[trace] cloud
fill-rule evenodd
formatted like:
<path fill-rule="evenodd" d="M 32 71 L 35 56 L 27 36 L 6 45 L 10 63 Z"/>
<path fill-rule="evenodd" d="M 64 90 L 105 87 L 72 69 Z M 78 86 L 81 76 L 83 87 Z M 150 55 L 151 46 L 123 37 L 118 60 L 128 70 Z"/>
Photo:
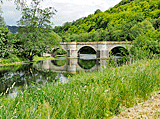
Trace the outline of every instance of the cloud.
<path fill-rule="evenodd" d="M 96 7 L 92 6 L 92 7 L 88 5 L 80 5 L 68 3 L 54 3 L 58 12 L 56 14 L 56 16 L 55 16 L 53 21 L 55 25 L 61 25 L 68 21 L 69 22 L 73 21 L 74 20 L 78 19 L 82 17 L 84 17 L 90 14 L 94 13 L 94 12 L 96 9 Z"/>
<path fill-rule="evenodd" d="M 52 20 L 52 21 L 56 27 L 57 26 L 64 24 L 66 22 L 71 22 L 74 20 L 78 19 L 82 17 L 89 16 L 87 15 L 92 14 L 98 9 L 104 11 L 112 7 L 116 4 L 117 4 L 122 0 L 53 0 L 44 0 L 41 4 L 41 5 L 43 8 L 48 7 L 50 6 L 55 8 L 58 11 Z M 4 11 L 3 16 L 8 26 L 9 25 L 16 25 L 16 21 L 17 21 L 20 19 L 21 15 L 20 16 L 21 12 L 17 10 L 16 11 L 16 7 L 13 2 L 15 0 L 12 0 L 12 2 L 8 2 L 4 1 L 4 3 L 2 6 L 2 11 Z M 27 0 L 27 4 L 29 5 L 31 1 L 32 0 Z"/>
<path fill-rule="evenodd" d="M 4 19 L 7 25 L 16 25 L 17 24 L 16 21 L 18 21 L 20 19 L 21 15 L 20 16 L 21 12 L 17 10 L 15 5 L 14 5 L 13 1 L 4 1 L 2 5 L 1 4 L 2 8 L 2 12 L 3 10 L 2 16 Z"/>

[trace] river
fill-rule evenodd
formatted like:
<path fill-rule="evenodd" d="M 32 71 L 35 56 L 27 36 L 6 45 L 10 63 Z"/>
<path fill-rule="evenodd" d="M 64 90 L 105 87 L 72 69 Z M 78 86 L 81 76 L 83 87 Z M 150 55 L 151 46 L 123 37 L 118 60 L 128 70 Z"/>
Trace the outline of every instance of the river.
<path fill-rule="evenodd" d="M 103 70 L 104 67 L 105 69 L 107 62 L 107 60 L 103 59 L 96 59 L 96 56 L 94 55 L 83 54 L 80 58 L 70 58 L 70 59 L 63 57 L 59 57 L 53 60 L 44 60 L 36 62 L 21 65 L 5 66 L 0 66 L 0 94 L 2 93 L 6 93 L 6 89 L 7 90 L 7 94 L 10 94 L 11 98 L 12 97 L 17 94 L 19 90 L 23 90 L 22 91 L 28 87 L 33 86 L 40 85 L 44 85 L 47 83 L 51 83 L 59 81 L 63 83 L 65 83 L 67 81 L 68 77 L 70 77 L 76 73 L 82 71 L 88 72 L 99 71 Z"/>
<path fill-rule="evenodd" d="M 23 90 L 22 91 L 28 87 L 33 86 L 39 85 L 43 85 L 47 83 L 51 83 L 57 81 L 66 82 L 68 78 L 69 77 L 80 71 L 99 71 L 103 69 L 102 66 L 102 64 L 104 68 L 106 65 L 106 64 L 102 62 L 105 62 L 105 60 L 103 61 L 97 60 L 95 55 L 81 55 L 81 58 L 69 59 L 68 59 L 64 57 L 59 57 L 54 60 L 44 60 L 36 62 L 20 65 L 4 66 L 0 66 L 0 95 L 3 91 L 3 93 L 6 93 L 6 89 L 8 94 L 9 92 L 11 96 L 16 95 L 19 90 Z M 9 87 L 9 91 L 8 89 Z"/>

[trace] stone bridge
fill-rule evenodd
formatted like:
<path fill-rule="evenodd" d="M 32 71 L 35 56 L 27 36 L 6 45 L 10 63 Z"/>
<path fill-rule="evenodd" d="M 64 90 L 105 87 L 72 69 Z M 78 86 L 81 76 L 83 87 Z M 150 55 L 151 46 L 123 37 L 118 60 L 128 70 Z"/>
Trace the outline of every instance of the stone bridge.
<path fill-rule="evenodd" d="M 87 46 L 93 48 L 96 52 L 96 54 L 97 58 L 104 59 L 102 58 L 107 58 L 109 55 L 110 51 L 112 51 L 112 49 L 119 47 L 125 48 L 126 49 L 131 47 L 131 42 L 127 41 L 129 42 L 121 41 L 100 41 L 98 42 L 61 42 L 60 46 L 67 52 L 67 57 L 70 58 L 77 58 L 78 56 L 78 52 L 79 54 L 80 49 Z"/>

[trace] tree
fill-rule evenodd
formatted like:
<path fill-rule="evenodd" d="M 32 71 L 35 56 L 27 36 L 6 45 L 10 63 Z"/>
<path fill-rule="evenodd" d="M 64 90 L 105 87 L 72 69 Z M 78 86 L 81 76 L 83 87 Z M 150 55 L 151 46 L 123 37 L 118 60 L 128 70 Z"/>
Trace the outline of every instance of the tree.
<path fill-rule="evenodd" d="M 43 0 L 32 0 L 30 8 L 29 7 L 25 7 L 22 12 L 22 18 L 21 18 L 19 22 L 18 20 L 18 24 L 22 26 L 30 26 L 34 28 L 45 28 L 49 29 L 51 28 L 51 24 L 50 20 L 53 16 L 54 15 L 55 15 L 56 10 L 52 7 L 50 7 L 43 9 L 40 8 L 40 2 Z"/>
<path fill-rule="evenodd" d="M 99 14 L 97 13 L 103 12 L 99 9 L 98 9 L 93 13 L 95 14 Z"/>
<path fill-rule="evenodd" d="M 140 22 L 136 24 L 130 29 L 133 39 L 135 39 L 137 36 L 141 35 L 146 34 L 150 31 L 154 32 L 155 30 L 155 29 L 150 21 L 146 20 L 142 21 L 144 22 Z"/>
<path fill-rule="evenodd" d="M 17 9 L 22 9 L 26 6 L 26 2 L 28 1 L 25 0 L 14 0 L 14 3 L 17 5 Z M 3 0 L 0 0 L 1 3 L 3 3 Z M 9 0 L 7 1 L 11 1 L 13 0 Z"/>
<path fill-rule="evenodd" d="M 2 12 L 0 7 L 0 27 L 5 27 L 5 23 L 3 17 L 2 16 Z"/>
<path fill-rule="evenodd" d="M 21 37 L 23 44 L 23 48 L 25 57 L 29 59 L 30 61 L 33 60 L 33 56 L 43 52 L 50 51 L 50 49 L 54 46 L 58 45 L 61 40 L 61 38 L 55 33 L 52 30 L 50 19 L 52 18 L 56 11 L 53 7 L 51 7 L 43 9 L 40 8 L 40 2 L 43 0 L 32 0 L 31 5 L 30 7 L 25 7 L 22 12 L 22 17 L 18 23 L 18 24 L 22 26 L 19 29 L 19 33 Z"/>
<path fill-rule="evenodd" d="M 149 31 L 145 34 L 141 34 L 135 38 L 135 40 L 133 42 L 133 47 L 131 49 L 132 53 L 134 57 L 139 59 L 146 58 L 151 58 L 155 56 L 155 55 L 160 56 L 159 53 L 160 55 L 160 33 L 157 31 Z"/>
<path fill-rule="evenodd" d="M 8 56 L 11 51 L 11 44 L 12 44 L 9 36 L 10 34 L 8 29 L 6 28 L 1 27 L 0 30 L 0 57 L 3 57 L 4 58 Z"/>

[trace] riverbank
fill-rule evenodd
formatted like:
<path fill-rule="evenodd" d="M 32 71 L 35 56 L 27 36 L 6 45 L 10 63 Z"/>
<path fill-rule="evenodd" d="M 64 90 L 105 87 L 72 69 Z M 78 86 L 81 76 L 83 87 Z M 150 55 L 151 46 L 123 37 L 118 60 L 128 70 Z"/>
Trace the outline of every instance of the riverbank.
<path fill-rule="evenodd" d="M 0 66 L 9 66 L 11 65 L 24 64 L 32 62 L 28 60 L 24 61 L 20 61 L 20 59 L 17 63 L 17 61 L 13 62 L 11 62 L 7 59 L 3 59 L 5 60 L 5 63 L 0 63 Z M 56 59 L 53 57 L 36 57 L 32 60 L 35 61 L 36 61 L 48 59 Z M 4 60 L 0 61 L 3 62 L 3 61 Z M 9 61 L 6 61 L 7 60 Z"/>
<path fill-rule="evenodd" d="M 31 62 L 29 61 L 21 61 L 23 62 L 18 62 L 6 63 L 0 63 L 0 66 L 7 66 L 20 64 L 25 64 Z"/>
<path fill-rule="evenodd" d="M 160 59 L 155 59 L 153 60 L 145 60 L 136 62 L 130 65 L 125 65 L 121 67 L 114 67 L 106 66 L 109 67 L 100 72 L 93 72 L 89 73 L 81 72 L 79 74 L 75 75 L 65 84 L 61 83 L 56 83 L 39 86 L 30 87 L 23 92 L 20 92 L 14 99 L 9 97 L 4 96 L 0 98 L 0 118 L 15 118 L 13 117 L 21 118 L 108 118 L 118 114 L 124 111 L 124 107 L 127 108 L 131 107 L 140 102 L 143 102 L 151 98 L 151 94 L 156 91 L 160 90 Z"/>

